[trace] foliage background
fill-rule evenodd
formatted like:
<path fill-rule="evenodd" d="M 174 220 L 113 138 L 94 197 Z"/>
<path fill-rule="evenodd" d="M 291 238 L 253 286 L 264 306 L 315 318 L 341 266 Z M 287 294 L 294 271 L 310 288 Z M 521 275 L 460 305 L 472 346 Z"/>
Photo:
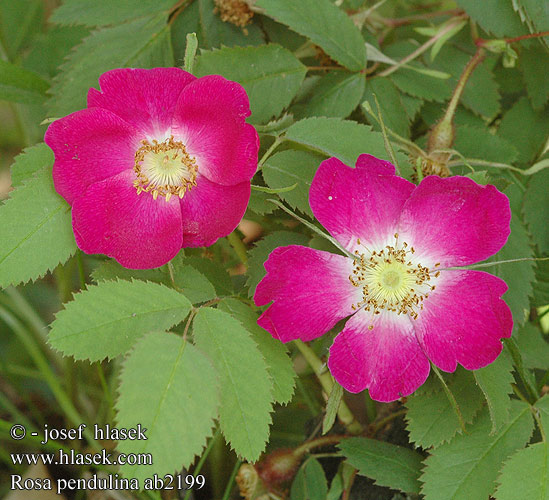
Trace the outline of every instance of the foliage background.
<path fill-rule="evenodd" d="M 257 311 L 249 305 L 269 251 L 292 242 L 337 252 L 330 243 L 268 199 L 275 199 L 314 225 L 307 198 L 309 184 L 320 161 L 333 154 L 352 166 L 361 152 L 391 160 L 380 125 L 381 116 L 403 176 L 410 179 L 445 168 L 500 187 L 512 200 L 513 217 L 510 241 L 493 260 L 544 257 L 549 253 L 548 213 L 548 44 L 549 6 L 537 0 L 384 1 L 377 4 L 360 0 L 257 0 L 251 10 L 223 11 L 238 1 L 112 0 L 0 0 L 0 196 L 6 200 L 0 208 L 0 400 L 2 495 L 8 492 L 10 474 L 26 472 L 12 463 L 9 452 L 40 449 L 31 439 L 16 444 L 6 435 L 12 423 L 23 423 L 30 429 L 88 423 L 153 426 L 145 451 L 133 442 L 120 442 L 119 452 L 151 451 L 155 468 L 126 468 L 121 473 L 141 478 L 185 469 L 206 474 L 207 487 L 184 498 L 238 498 L 234 477 L 242 462 L 253 462 L 281 447 L 299 447 L 309 439 L 298 472 L 281 485 L 265 484 L 293 500 L 351 498 L 488 499 L 547 498 L 549 406 L 548 396 L 549 263 L 531 260 L 488 267 L 510 285 L 506 296 L 516 327 L 499 360 L 474 374 L 461 369 L 438 380 L 435 375 L 407 401 L 377 405 L 365 394 L 346 398 L 335 417 L 342 393 L 325 372 L 317 378 L 335 331 L 309 346 L 297 343 L 284 347 L 255 325 Z M 211 248 L 181 252 L 168 267 L 139 272 L 126 270 L 101 256 L 85 256 L 75 249 L 67 204 L 54 192 L 51 180 L 52 152 L 41 142 L 48 122 L 85 106 L 86 93 L 102 72 L 115 67 L 182 66 L 189 33 L 196 33 L 199 49 L 194 65 L 195 75 L 220 74 L 242 83 L 250 95 L 253 122 L 261 136 L 260 166 L 243 226 Z M 479 53 L 484 57 L 468 77 L 453 118 L 456 138 L 437 153 L 426 143 L 431 129 L 443 116 L 467 65 Z M 88 436 L 86 441 L 69 444 L 82 451 L 100 448 Z M 60 473 L 76 478 L 92 470 L 76 467 Z M 317 441 L 323 423 L 329 439 Z M 134 497 L 161 498 L 157 492 Z M 339 434 L 363 434 L 341 440 Z"/>

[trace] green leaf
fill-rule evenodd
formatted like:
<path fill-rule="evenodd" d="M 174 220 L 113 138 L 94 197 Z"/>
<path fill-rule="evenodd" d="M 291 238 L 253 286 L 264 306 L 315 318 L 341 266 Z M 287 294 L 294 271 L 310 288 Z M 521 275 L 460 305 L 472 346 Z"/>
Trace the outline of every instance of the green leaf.
<path fill-rule="evenodd" d="M 248 332 L 241 323 L 225 312 L 209 308 L 201 308 L 197 314 L 193 324 L 194 337 L 197 347 L 211 359 L 220 377 L 221 401 L 219 421 L 221 429 L 227 441 L 238 455 L 251 462 L 256 461 L 264 450 L 269 436 L 269 426 L 271 422 L 272 400 L 272 385 L 263 356 Z"/>
<path fill-rule="evenodd" d="M 459 431 L 461 435 L 461 426 L 457 415 L 439 382 L 434 393 L 421 388 L 408 398 L 406 405 L 408 409 L 406 416 L 407 424 L 407 429 L 410 434 L 410 440 L 418 446 L 426 448 L 439 446 L 443 443 L 451 440 Z M 465 423 L 470 424 L 482 406 L 484 398 L 482 393 L 477 386 L 472 373 L 462 368 L 458 368 L 448 385 L 456 400 Z"/>
<path fill-rule="evenodd" d="M 510 457 L 504 466 L 498 479 L 499 485 L 494 496 L 498 500 L 516 500 L 520 498 L 542 500 L 549 500 L 549 444 L 546 442 L 540 442 L 531 445 L 524 449 L 520 450 Z"/>
<path fill-rule="evenodd" d="M 306 67 L 288 50 L 278 45 L 271 44 L 255 47 L 239 47 L 218 49 L 204 52 L 196 59 L 195 68 L 195 75 L 200 76 L 212 74 L 219 74 L 231 80 L 236 81 L 244 87 L 249 97 L 252 114 L 249 119 L 256 123 L 264 123 L 274 116 L 278 116 L 289 104 L 301 86 L 306 73 Z"/>
<path fill-rule="evenodd" d="M 0 287 L 5 287 L 36 279 L 65 261 L 77 250 L 71 224 L 70 206 L 54 191 L 50 168 L 45 168 L 34 177 L 11 193 L 9 198 L 0 207 Z"/>
<path fill-rule="evenodd" d="M 519 161 L 527 164 L 534 161 L 540 154 L 543 150 L 549 134 L 549 120 L 546 119 L 547 113 L 543 110 L 539 112 L 534 111 L 527 97 L 521 97 L 503 117 L 498 131 L 498 135 L 505 139 L 516 147 L 519 152 Z"/>
<path fill-rule="evenodd" d="M 549 231 L 547 231 L 547 220 L 549 220 L 549 191 L 546 186 L 549 186 L 549 169 L 545 169 L 532 176 L 528 181 L 526 193 L 523 198 L 523 204 L 522 211 L 530 233 L 534 242 L 542 253 L 549 254 Z"/>
<path fill-rule="evenodd" d="M 536 276 L 536 280 L 534 283 L 534 296 L 532 301 L 532 305 L 536 307 L 541 307 L 549 304 L 549 261 L 542 261 L 537 263 L 537 266 L 535 272 Z"/>
<path fill-rule="evenodd" d="M 15 161 L 11 167 L 11 179 L 13 188 L 21 186 L 26 181 L 32 178 L 35 173 L 47 167 L 52 167 L 54 160 L 54 156 L 52 150 L 44 143 L 38 143 L 40 144 L 24 149 L 22 153 L 15 157 Z"/>
<path fill-rule="evenodd" d="M 297 183 L 296 188 L 290 191 L 284 192 L 280 192 L 279 196 L 293 208 L 299 210 L 312 218 L 313 215 L 309 205 L 309 192 L 312 180 L 321 162 L 325 159 L 324 157 L 307 151 L 286 150 L 269 157 L 262 169 L 264 179 L 268 186 L 275 189 Z"/>
<path fill-rule="evenodd" d="M 162 12 L 167 15 L 169 11 L 177 2 L 176 0 L 141 0 L 137 2 L 130 0 L 112 0 L 105 2 L 94 0 L 70 0 L 54 10 L 50 18 L 52 22 L 65 25 L 80 24 L 93 27 L 94 26 L 116 25 L 131 20 L 142 17 L 149 16 Z"/>
<path fill-rule="evenodd" d="M 535 404 L 535 408 L 539 413 L 540 420 L 546 435 L 549 429 L 549 395 L 546 395 L 539 399 Z"/>
<path fill-rule="evenodd" d="M 186 45 L 186 34 L 194 32 L 197 36 L 200 48 L 205 49 L 224 47 L 260 45 L 265 43 L 262 31 L 257 24 L 251 24 L 243 28 L 228 22 L 223 22 L 220 17 L 215 11 L 216 7 L 214 0 L 194 0 L 185 7 L 173 20 L 171 34 L 177 64 L 183 64 Z"/>
<path fill-rule="evenodd" d="M 255 247 L 249 252 L 248 269 L 248 278 L 246 284 L 249 287 L 248 296 L 252 297 L 258 284 L 265 274 L 264 262 L 266 261 L 270 253 L 276 248 L 280 246 L 296 244 L 306 246 L 308 242 L 308 237 L 304 235 L 287 231 L 277 231 L 268 235 L 257 243 Z"/>
<path fill-rule="evenodd" d="M 447 100 L 451 95 L 451 88 L 446 80 L 431 77 L 427 78 L 419 72 L 406 68 L 402 68 L 391 75 L 391 81 L 403 92 L 412 96 L 420 98 L 429 101 L 441 102 Z M 412 64 L 418 68 L 424 68 L 422 65 Z"/>
<path fill-rule="evenodd" d="M 316 116 L 335 117 L 344 118 L 351 114 L 354 109 L 358 106 L 364 93 L 365 83 L 364 75 L 357 73 L 351 75 L 341 72 L 332 72 L 319 79 L 316 84 L 306 96 L 296 105 L 291 110 L 297 118 Z"/>
<path fill-rule="evenodd" d="M 487 128 L 476 127 L 465 125 L 466 126 L 457 127 L 454 148 L 460 152 L 467 158 L 476 158 L 488 161 L 498 162 L 510 164 L 514 162 L 518 156 L 518 152 L 516 148 L 513 144 L 499 136 L 490 133 Z"/>
<path fill-rule="evenodd" d="M 219 263 L 213 260 L 205 258 L 190 256 L 191 257 L 184 257 L 183 264 L 192 266 L 207 278 L 214 286 L 217 296 L 222 297 L 222 296 L 231 295 L 234 293 L 234 287 L 230 276 L 223 266 Z"/>
<path fill-rule="evenodd" d="M 549 370 L 549 345 L 542 334 L 538 326 L 531 323 L 527 323 L 514 333 L 514 337 L 518 347 L 522 355 L 523 361 L 526 368 Z"/>
<path fill-rule="evenodd" d="M 510 307 L 515 325 L 520 326 L 526 321 L 530 305 L 530 298 L 533 292 L 533 284 L 535 277 L 534 262 L 530 260 L 511 263 L 499 264 L 482 269 L 497 275 L 505 281 L 510 288 L 502 297 Z M 517 258 L 533 258 L 533 253 L 529 239 L 529 235 L 515 205 L 520 203 L 522 194 L 516 185 L 511 185 L 505 190 L 505 194 L 510 198 L 512 210 L 511 233 L 504 248 L 489 260 L 500 261 Z"/>
<path fill-rule="evenodd" d="M 533 421 L 529 405 L 513 399 L 508 422 L 495 434 L 491 434 L 491 422 L 488 410 L 483 411 L 468 435 L 458 435 L 450 442 L 435 449 L 425 462 L 426 466 L 420 479 L 423 483 L 422 492 L 427 500 L 467 500 L 488 498 L 495 488 L 495 482 L 502 462 L 515 451 L 523 447 L 529 440 L 533 430 Z"/>
<path fill-rule="evenodd" d="M 138 270 L 125 268 L 117 262 L 111 259 L 109 259 L 102 262 L 91 274 L 95 282 L 124 280 L 129 281 L 135 280 L 148 281 L 169 285 L 169 277 L 164 268 L 146 269 Z"/>
<path fill-rule="evenodd" d="M 413 122 L 416 116 L 419 112 L 423 105 L 424 101 L 420 99 L 403 93 L 400 97 L 407 114 L 410 122 Z"/>
<path fill-rule="evenodd" d="M 118 442 L 117 450 L 122 453 L 150 453 L 153 458 L 153 466 L 121 466 L 125 476 L 137 477 L 143 487 L 144 478 L 152 477 L 155 473 L 161 476 L 189 466 L 204 447 L 207 437 L 212 435 L 213 422 L 219 402 L 217 374 L 208 360 L 199 350 L 176 335 L 165 333 L 152 333 L 139 340 L 125 361 L 120 379 L 119 398 L 116 404 L 117 414 L 117 427 L 134 428 L 139 424 L 145 429 L 146 440 L 124 440 Z"/>
<path fill-rule="evenodd" d="M 415 451 L 389 443 L 367 438 L 351 438 L 340 441 L 339 447 L 349 463 L 358 470 L 359 474 L 375 480 L 375 484 L 410 493 L 419 494 L 420 488 L 419 478 L 421 471 L 423 457 Z"/>
<path fill-rule="evenodd" d="M 55 79 L 50 92 L 53 96 L 47 104 L 50 116 L 63 116 L 86 106 L 86 96 L 89 88 L 98 85 L 98 77 L 107 70 L 124 67 L 139 67 L 148 68 L 160 66 L 173 66 L 173 58 L 169 31 L 164 14 L 153 17 L 141 18 L 128 23 L 95 31 L 80 44 L 70 55 L 67 61 L 61 68 L 61 72 Z"/>
<path fill-rule="evenodd" d="M 212 283 L 185 258 L 176 257 L 172 262 L 174 273 L 174 279 L 175 285 L 193 304 L 207 301 L 216 297 L 216 291 Z M 96 282 L 108 280 L 123 280 L 130 281 L 134 280 L 149 281 L 173 287 L 172 279 L 168 270 L 165 266 L 161 268 L 137 270 L 125 268 L 113 260 L 109 260 L 102 263 L 92 274 L 92 276 Z"/>
<path fill-rule="evenodd" d="M 42 77 L 35 73 L 8 62 L 0 59 L 0 100 L 4 100 L 27 104 L 39 104 L 43 102 L 49 85 Z"/>
<path fill-rule="evenodd" d="M 514 11 L 511 1 L 489 0 L 477 1 L 479 0 L 457 0 L 457 4 L 466 11 L 467 14 L 485 30 L 493 34 L 498 37 L 515 36 L 526 34 L 526 30 L 520 19 L 519 15 Z"/>
<path fill-rule="evenodd" d="M 0 1 L 0 37 L 7 60 L 16 60 L 21 53 L 39 33 L 44 22 L 44 3 L 40 0 L 19 0 L 15 2 L 7 0 L 8 1 Z"/>
<path fill-rule="evenodd" d="M 65 309 L 60 311 L 51 326 L 49 341 L 52 347 L 78 360 L 87 359 L 94 361 L 115 357 L 128 351 L 140 336 L 154 330 L 165 330 L 181 322 L 190 312 L 191 304 L 185 296 L 169 288 L 155 283 L 138 281 L 105 281 L 96 286 L 90 286 L 87 290 L 75 295 L 74 300 L 65 305 Z"/>
<path fill-rule="evenodd" d="M 410 133 L 409 122 L 408 116 L 401 99 L 401 94 L 389 78 L 374 78 L 368 81 L 364 96 L 367 101 L 373 110 L 377 110 L 377 106 L 373 95 L 377 96 L 385 126 L 403 137 L 409 137 Z M 381 128 L 374 122 L 373 127 L 378 130 Z"/>
<path fill-rule="evenodd" d="M 334 383 L 327 402 L 326 407 L 326 411 L 323 419 L 322 426 L 322 434 L 325 434 L 330 431 L 334 424 L 337 414 L 342 398 L 343 394 L 343 390 L 342 386 L 337 383 Z"/>
<path fill-rule="evenodd" d="M 365 68 L 366 62 L 366 49 L 360 32 L 349 17 L 329 0 L 302 0 L 298 2 L 291 0 L 258 0 L 255 5 L 265 9 L 267 15 L 288 26 L 293 30 L 307 37 L 315 44 L 321 47 L 331 58 L 353 71 L 359 71 Z"/>
<path fill-rule="evenodd" d="M 174 283 L 181 291 L 193 304 L 207 301 L 216 298 L 216 291 L 212 283 L 199 271 L 191 265 L 186 264 L 185 259 L 179 259 L 175 258 L 173 262 L 174 272 Z"/>
<path fill-rule="evenodd" d="M 545 2 L 540 2 L 537 0 L 520 0 L 519 4 L 523 13 L 526 15 L 527 19 L 533 27 L 534 31 L 541 32 L 549 31 L 549 8 Z M 546 36 L 544 40 L 548 40 Z"/>
<path fill-rule="evenodd" d="M 296 475 L 292 484 L 290 495 L 290 500 L 326 500 L 328 491 L 327 481 L 322 467 L 316 458 L 310 457 L 303 464 Z"/>
<path fill-rule="evenodd" d="M 547 83 L 546 75 L 549 74 L 549 59 L 547 50 L 540 45 L 535 45 L 527 50 L 522 50 L 520 56 L 520 60 L 524 82 L 533 108 L 537 111 L 541 110 L 545 105 L 549 98 L 549 86 Z"/>
<path fill-rule="evenodd" d="M 38 35 L 29 49 L 29 53 L 25 57 L 23 64 L 25 68 L 36 72 L 48 79 L 53 78 L 57 73 L 59 67 L 64 61 L 73 47 L 80 43 L 85 36 L 89 35 L 89 30 L 82 26 L 52 26 L 44 33 Z"/>
<path fill-rule="evenodd" d="M 264 216 L 273 212 L 277 208 L 274 204 L 268 201 L 268 200 L 273 198 L 273 195 L 253 189 L 252 189 L 246 213 L 244 218 L 249 218 L 253 220 L 257 220 L 257 216 Z"/>
<path fill-rule="evenodd" d="M 507 422 L 508 418 L 511 401 L 509 396 L 513 391 L 511 384 L 514 382 L 512 361 L 506 349 L 504 349 L 497 359 L 491 364 L 473 372 L 476 381 L 484 394 L 487 402 L 492 423 L 492 433 L 496 432 L 501 426 Z"/>
<path fill-rule="evenodd" d="M 297 122 L 287 129 L 286 138 L 291 141 L 307 147 L 312 150 L 327 156 L 335 156 L 348 165 L 354 167 L 356 160 L 360 154 L 367 153 L 382 159 L 390 160 L 384 146 L 382 133 L 371 131 L 371 127 L 349 120 L 342 120 L 335 118 L 308 118 Z M 396 154 L 399 162 L 405 163 L 408 159 L 403 155 Z"/>
<path fill-rule="evenodd" d="M 251 334 L 252 338 L 256 343 L 264 358 L 273 384 L 273 397 L 275 402 L 281 404 L 286 404 L 290 402 L 294 393 L 296 374 L 293 368 L 292 359 L 288 356 L 288 351 L 284 344 L 278 340 L 273 338 L 269 333 L 257 324 L 258 315 L 249 307 L 237 299 L 228 298 L 221 301 L 218 305 L 218 309 L 229 313 L 242 324 L 247 331 Z"/>
<path fill-rule="evenodd" d="M 478 65 L 468 79 L 460 100 L 463 105 L 477 115 L 484 116 L 492 118 L 500 112 L 500 96 L 498 83 L 496 82 L 491 68 L 495 59 L 488 59 L 482 63 L 484 64 Z M 447 82 L 452 89 L 456 87 L 460 76 L 464 69 L 471 59 L 472 55 L 468 52 L 461 50 L 454 46 L 447 44 L 442 50 L 434 66 L 440 70 L 445 71 L 453 76 Z"/>

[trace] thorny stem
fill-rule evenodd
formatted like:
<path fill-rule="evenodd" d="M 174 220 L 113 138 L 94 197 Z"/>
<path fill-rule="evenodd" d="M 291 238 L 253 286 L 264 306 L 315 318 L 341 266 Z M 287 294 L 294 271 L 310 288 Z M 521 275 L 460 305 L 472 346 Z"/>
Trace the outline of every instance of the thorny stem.
<path fill-rule="evenodd" d="M 198 311 L 197 309 L 193 309 L 190 314 L 186 323 L 182 338 L 184 343 L 186 342 L 188 331 L 192 322 L 194 318 L 194 317 Z"/>
<path fill-rule="evenodd" d="M 462 73 L 455 88 L 452 96 L 442 120 L 442 122 L 451 123 L 453 120 L 454 115 L 468 80 L 476 67 L 482 62 L 485 56 L 485 50 L 479 47 L 476 52 L 467 64 Z"/>
<path fill-rule="evenodd" d="M 455 22 L 450 23 L 444 28 L 413 52 L 401 60 L 395 65 L 390 67 L 375 76 L 384 77 L 390 75 L 425 52 L 441 38 L 451 31 L 460 23 L 461 23 L 466 16 L 462 15 L 454 17 Z"/>
<path fill-rule="evenodd" d="M 328 394 L 330 394 L 334 384 L 334 381 L 331 375 L 325 368 L 325 364 L 321 361 L 310 347 L 300 340 L 295 340 L 294 342 L 297 347 L 313 370 L 323 389 Z M 362 425 L 357 421 L 345 402 L 342 399 L 337 413 L 340 420 L 351 434 L 360 434 L 363 430 Z"/>

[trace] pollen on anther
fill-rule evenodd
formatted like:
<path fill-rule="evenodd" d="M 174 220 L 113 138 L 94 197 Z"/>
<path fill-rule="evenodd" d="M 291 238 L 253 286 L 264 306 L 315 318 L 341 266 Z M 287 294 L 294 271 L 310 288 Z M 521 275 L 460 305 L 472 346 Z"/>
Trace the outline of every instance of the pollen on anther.
<path fill-rule="evenodd" d="M 144 191 L 150 193 L 155 200 L 162 195 L 167 203 L 173 195 L 177 195 L 182 199 L 186 192 L 196 185 L 198 167 L 194 158 L 188 154 L 182 142 L 175 140 L 173 136 L 163 142 L 153 139 L 149 142 L 148 140 L 141 140 L 142 147 L 135 152 L 135 160 L 134 171 L 136 175 L 136 179 L 133 184 L 138 194 Z"/>

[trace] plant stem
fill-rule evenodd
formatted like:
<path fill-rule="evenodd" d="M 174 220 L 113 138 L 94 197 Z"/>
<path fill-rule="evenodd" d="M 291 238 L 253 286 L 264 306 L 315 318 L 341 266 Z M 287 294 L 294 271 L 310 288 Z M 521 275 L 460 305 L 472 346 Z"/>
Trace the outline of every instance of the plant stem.
<path fill-rule="evenodd" d="M 463 10 L 459 9 L 451 9 L 451 10 L 432 12 L 404 17 L 400 18 L 382 18 L 381 21 L 388 26 L 393 27 L 399 27 L 405 25 L 410 24 L 417 21 L 427 20 L 439 17 L 463 15 L 464 14 Z"/>
<path fill-rule="evenodd" d="M 240 467 L 242 463 L 239 459 L 235 463 L 235 464 L 230 477 L 227 483 L 225 491 L 222 500 L 228 500 L 237 474 Z"/>
<path fill-rule="evenodd" d="M 114 406 L 110 389 L 109 389 L 104 372 L 101 362 L 97 362 L 96 365 L 97 369 L 97 373 L 103 392 L 106 401 L 108 406 L 108 419 L 112 415 Z"/>
<path fill-rule="evenodd" d="M 324 364 L 317 356 L 312 349 L 300 340 L 295 340 L 294 342 L 297 347 L 313 370 L 323 389 L 329 395 L 334 385 L 334 381 L 331 375 L 325 368 Z M 357 421 L 343 399 L 342 399 L 337 413 L 340 420 L 351 434 L 360 434 L 363 430 L 362 425 Z"/>
<path fill-rule="evenodd" d="M 87 289 L 86 288 L 86 276 L 83 262 L 82 251 L 78 250 L 77 251 L 76 256 L 78 271 L 80 282 L 80 288 L 83 290 Z"/>
<path fill-rule="evenodd" d="M 388 423 L 396 418 L 401 417 L 399 416 L 405 415 L 407 410 L 404 409 L 393 413 L 382 419 L 378 422 L 373 425 L 373 433 L 374 435 Z"/>
<path fill-rule="evenodd" d="M 293 455 L 297 457 L 301 457 L 306 454 L 310 452 L 311 449 L 335 444 L 339 443 L 343 439 L 348 436 L 340 435 L 329 435 L 310 440 L 304 443 L 298 447 L 293 450 Z"/>
<path fill-rule="evenodd" d="M 262 167 L 265 162 L 271 155 L 276 148 L 286 140 L 284 136 L 279 135 L 275 139 L 271 145 L 263 155 L 261 159 L 259 160 L 257 170 L 259 171 Z"/>
<path fill-rule="evenodd" d="M 234 250 L 243 265 L 247 267 L 248 260 L 247 251 L 246 247 L 243 242 L 237 234 L 236 231 L 234 231 L 228 235 L 227 239 L 231 246 Z"/>
<path fill-rule="evenodd" d="M 527 34 L 515 37 L 509 38 L 503 38 L 504 41 L 509 44 L 521 41 L 526 39 L 539 38 L 549 36 L 549 31 L 543 31 L 545 32 L 533 33 Z M 486 39 L 480 38 L 475 39 L 475 43 L 478 47 L 482 47 L 491 41 Z"/>
<path fill-rule="evenodd" d="M 197 465 L 193 470 L 193 477 L 199 474 L 204 464 L 216 441 L 220 435 L 220 427 L 218 427 L 216 431 L 210 440 L 207 447 L 201 457 Z M 189 489 L 185 495 L 184 500 L 189 500 L 190 497 L 193 490 Z"/>
<path fill-rule="evenodd" d="M 453 394 L 447 385 L 439 370 L 435 365 L 431 363 L 431 367 L 438 378 L 448 399 L 453 407 L 458 419 L 460 426 L 464 433 L 468 433 L 466 429 L 464 420 L 461 411 L 457 402 Z"/>
<path fill-rule="evenodd" d="M 42 352 L 36 345 L 31 336 L 24 327 L 24 325 L 8 311 L 0 306 L 0 318 L 9 326 L 19 339 L 24 346 L 38 368 L 42 373 L 59 405 L 71 423 L 77 426 L 84 422 L 82 418 L 67 395 L 63 390 L 55 374 L 49 365 L 47 360 Z M 86 427 L 84 434 L 91 447 L 96 449 L 100 449 L 100 447 L 93 437 L 90 430 Z"/>
<path fill-rule="evenodd" d="M 381 72 L 375 76 L 385 77 L 395 72 L 399 69 L 425 52 L 441 38 L 456 27 L 460 23 L 465 19 L 465 15 L 455 16 L 455 22 L 450 23 L 443 29 L 414 51 L 394 65 Z"/>
<path fill-rule="evenodd" d="M 448 123 L 452 122 L 456 110 L 468 80 L 476 67 L 484 60 L 485 54 L 485 50 L 479 47 L 473 56 L 466 65 L 459 79 L 445 113 L 443 117 L 442 121 Z"/>

